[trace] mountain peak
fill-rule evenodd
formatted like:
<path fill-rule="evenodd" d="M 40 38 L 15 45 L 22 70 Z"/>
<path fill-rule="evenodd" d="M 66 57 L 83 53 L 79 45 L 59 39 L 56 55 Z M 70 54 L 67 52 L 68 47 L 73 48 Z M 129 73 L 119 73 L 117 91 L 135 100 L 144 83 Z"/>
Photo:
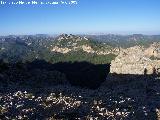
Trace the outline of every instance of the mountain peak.
<path fill-rule="evenodd" d="M 58 36 L 57 39 L 58 41 L 65 40 L 79 41 L 84 40 L 88 40 L 88 38 L 86 37 L 82 37 L 77 35 L 69 34 L 62 34 Z"/>

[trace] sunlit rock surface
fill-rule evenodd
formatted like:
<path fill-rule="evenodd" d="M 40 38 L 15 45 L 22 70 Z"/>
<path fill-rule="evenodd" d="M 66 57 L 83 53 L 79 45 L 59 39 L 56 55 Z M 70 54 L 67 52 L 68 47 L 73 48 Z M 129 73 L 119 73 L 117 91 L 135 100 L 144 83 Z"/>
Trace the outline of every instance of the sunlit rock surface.
<path fill-rule="evenodd" d="M 136 47 L 133 47 L 126 49 L 121 50 L 120 54 L 111 62 L 111 68 L 110 72 L 112 73 L 123 74 L 141 74 L 139 75 L 146 74 L 153 74 L 154 72 L 158 72 L 158 70 L 160 67 L 160 60 L 153 60 L 149 58 L 146 54 L 146 53 L 145 49 L 139 46 L 134 46 Z"/>

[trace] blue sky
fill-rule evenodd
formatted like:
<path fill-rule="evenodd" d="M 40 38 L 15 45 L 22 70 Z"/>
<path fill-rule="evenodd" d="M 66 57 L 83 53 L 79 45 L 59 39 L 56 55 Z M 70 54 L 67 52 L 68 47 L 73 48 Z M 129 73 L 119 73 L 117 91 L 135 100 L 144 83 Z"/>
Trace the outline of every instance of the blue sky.
<path fill-rule="evenodd" d="M 0 5 L 0 35 L 19 34 L 50 34 L 69 33 L 77 34 L 85 33 L 105 33 L 128 34 L 136 33 L 149 34 L 160 34 L 160 0 L 77 0 L 79 4 L 75 5 L 50 5 L 52 6 L 44 5 Z M 60 1 L 58 0 L 36 0 L 39 1 Z M 16 0 L 7 0 L 10 1 L 18 1 Z M 8 1 L 4 0 L 2 1 Z"/>

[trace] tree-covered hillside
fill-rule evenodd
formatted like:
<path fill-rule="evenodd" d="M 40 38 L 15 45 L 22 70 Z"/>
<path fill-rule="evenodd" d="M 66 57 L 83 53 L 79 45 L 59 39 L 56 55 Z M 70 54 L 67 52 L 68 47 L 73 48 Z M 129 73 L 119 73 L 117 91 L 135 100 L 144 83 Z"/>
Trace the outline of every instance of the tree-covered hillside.
<path fill-rule="evenodd" d="M 153 42 L 160 41 L 160 36 L 158 35 L 141 35 L 137 34 L 133 35 L 78 35 L 73 35 L 61 34 L 63 35 L 55 36 L 42 35 L 10 36 L 6 36 L 0 37 L 0 59 L 2 59 L 7 62 L 11 62 L 14 63 L 18 61 L 32 61 L 36 59 L 43 59 L 50 62 L 73 61 L 86 61 L 98 64 L 111 62 L 119 53 L 120 52 L 120 48 L 126 48 L 138 45 L 146 47 L 150 46 Z"/>
<path fill-rule="evenodd" d="M 83 37 L 72 35 L 65 35 L 65 34 L 57 37 L 39 36 L 13 36 L 1 37 L 0 40 L 0 59 L 3 59 L 4 61 L 14 63 L 20 61 L 24 62 L 28 61 L 32 61 L 36 59 L 41 59 L 54 63 L 59 62 L 70 61 L 74 62 L 75 61 L 86 61 L 97 64 L 108 63 L 116 56 L 113 52 L 114 48 L 106 44 L 101 43 L 93 41 L 85 37 Z M 67 51 L 66 54 L 62 52 Z"/>

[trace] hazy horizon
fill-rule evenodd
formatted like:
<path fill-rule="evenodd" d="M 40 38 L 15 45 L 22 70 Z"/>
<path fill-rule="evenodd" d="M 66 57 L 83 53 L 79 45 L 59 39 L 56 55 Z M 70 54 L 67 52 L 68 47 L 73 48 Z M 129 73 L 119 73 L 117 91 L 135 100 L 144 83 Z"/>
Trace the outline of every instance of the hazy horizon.
<path fill-rule="evenodd" d="M 25 36 L 34 35 L 32 36 L 37 35 L 43 35 L 56 36 L 64 34 L 68 34 L 69 36 L 69 34 L 76 35 L 123 35 L 121 36 L 125 35 L 123 36 L 132 35 L 137 35 L 135 34 L 139 35 L 137 34 L 144 35 L 149 35 L 147 36 L 154 35 L 160 35 L 160 33 L 150 34 L 152 33 L 133 33 L 135 32 L 131 33 L 113 33 L 107 32 L 109 33 L 105 32 L 107 33 L 68 33 L 62 32 L 64 33 L 51 33 L 53 34 L 45 33 L 40 33 L 26 34 L 28 33 L 24 34 L 8 34 L 0 35 L 1 36 L 5 36 L 3 37 L 8 36 L 23 36 L 27 35 Z"/>

